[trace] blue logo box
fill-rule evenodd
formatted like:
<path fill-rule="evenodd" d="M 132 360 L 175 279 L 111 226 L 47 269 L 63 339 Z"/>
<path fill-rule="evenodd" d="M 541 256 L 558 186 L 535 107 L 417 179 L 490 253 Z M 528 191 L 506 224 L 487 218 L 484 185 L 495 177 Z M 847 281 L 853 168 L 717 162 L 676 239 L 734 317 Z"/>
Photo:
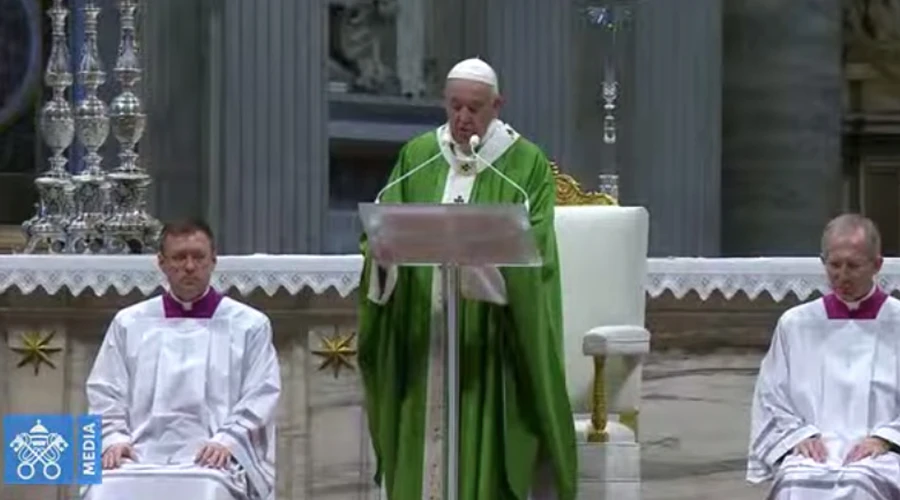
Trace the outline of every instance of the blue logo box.
<path fill-rule="evenodd" d="M 101 431 L 101 419 L 99 415 L 31 414 L 10 414 L 3 417 L 4 471 L 4 483 L 26 485 L 77 485 L 99 484 L 102 478 L 101 455 L 102 446 Z"/>

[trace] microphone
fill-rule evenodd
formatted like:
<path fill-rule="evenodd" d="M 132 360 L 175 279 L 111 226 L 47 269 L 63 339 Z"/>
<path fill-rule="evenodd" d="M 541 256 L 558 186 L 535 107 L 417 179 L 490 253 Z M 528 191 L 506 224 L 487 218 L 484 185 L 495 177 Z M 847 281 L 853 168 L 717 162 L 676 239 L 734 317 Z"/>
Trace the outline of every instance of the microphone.
<path fill-rule="evenodd" d="M 475 149 L 481 144 L 481 139 L 478 135 L 474 135 L 469 138 L 469 143 L 472 155 L 479 161 L 494 172 L 524 195 L 524 205 L 526 209 L 526 212 L 530 213 L 530 199 L 527 192 L 518 184 L 503 173 L 489 162 L 484 159 Z"/>
<path fill-rule="evenodd" d="M 391 188 L 404 180 L 442 156 L 442 154 L 439 150 L 439 152 L 411 170 L 384 186 L 378 193 L 375 198 L 375 204 L 379 203 L 382 195 Z"/>

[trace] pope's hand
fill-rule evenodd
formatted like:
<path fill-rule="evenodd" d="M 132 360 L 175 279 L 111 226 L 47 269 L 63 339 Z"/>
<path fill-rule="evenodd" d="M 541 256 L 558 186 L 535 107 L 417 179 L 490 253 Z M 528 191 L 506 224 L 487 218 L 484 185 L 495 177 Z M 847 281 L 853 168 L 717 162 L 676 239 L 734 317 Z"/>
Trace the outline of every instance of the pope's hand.
<path fill-rule="evenodd" d="M 208 467 L 221 469 L 225 467 L 228 463 L 231 457 L 231 453 L 229 449 L 221 444 L 210 442 L 205 445 L 198 453 L 195 460 L 196 464 Z"/>
<path fill-rule="evenodd" d="M 814 436 L 801 441 L 794 449 L 794 453 L 810 458 L 819 463 L 825 463 L 827 456 L 827 450 L 820 436 Z"/>
<path fill-rule="evenodd" d="M 102 468 L 108 470 L 120 467 L 126 458 L 135 459 L 135 456 L 133 448 L 130 443 L 118 443 L 110 446 L 102 455 Z"/>
<path fill-rule="evenodd" d="M 876 437 L 867 437 L 853 447 L 846 458 L 846 463 L 852 463 L 870 457 L 877 457 L 889 451 L 891 445 L 886 440 Z"/>

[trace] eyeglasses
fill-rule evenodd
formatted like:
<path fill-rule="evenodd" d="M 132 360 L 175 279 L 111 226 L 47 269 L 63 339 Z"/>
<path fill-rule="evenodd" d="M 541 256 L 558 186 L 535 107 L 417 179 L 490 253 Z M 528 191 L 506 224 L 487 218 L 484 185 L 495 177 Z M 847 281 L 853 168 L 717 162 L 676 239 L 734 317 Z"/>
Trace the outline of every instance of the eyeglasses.
<path fill-rule="evenodd" d="M 191 263 L 197 266 L 201 266 L 211 264 L 211 257 L 209 254 L 201 253 L 176 253 L 168 256 L 164 255 L 165 262 L 177 267 L 182 267 Z"/>

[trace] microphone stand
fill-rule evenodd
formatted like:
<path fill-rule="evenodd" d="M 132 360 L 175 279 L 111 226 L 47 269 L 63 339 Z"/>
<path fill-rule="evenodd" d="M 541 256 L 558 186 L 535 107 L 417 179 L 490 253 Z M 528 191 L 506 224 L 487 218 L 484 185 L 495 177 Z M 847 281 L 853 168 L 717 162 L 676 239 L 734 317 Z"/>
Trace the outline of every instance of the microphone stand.
<path fill-rule="evenodd" d="M 478 135 L 472 135 L 469 141 L 470 148 L 472 156 L 498 175 L 505 181 L 510 184 L 523 195 L 526 212 L 530 214 L 530 198 L 528 194 L 521 186 L 506 175 L 485 159 L 476 151 L 476 147 L 480 145 L 481 139 Z"/>

